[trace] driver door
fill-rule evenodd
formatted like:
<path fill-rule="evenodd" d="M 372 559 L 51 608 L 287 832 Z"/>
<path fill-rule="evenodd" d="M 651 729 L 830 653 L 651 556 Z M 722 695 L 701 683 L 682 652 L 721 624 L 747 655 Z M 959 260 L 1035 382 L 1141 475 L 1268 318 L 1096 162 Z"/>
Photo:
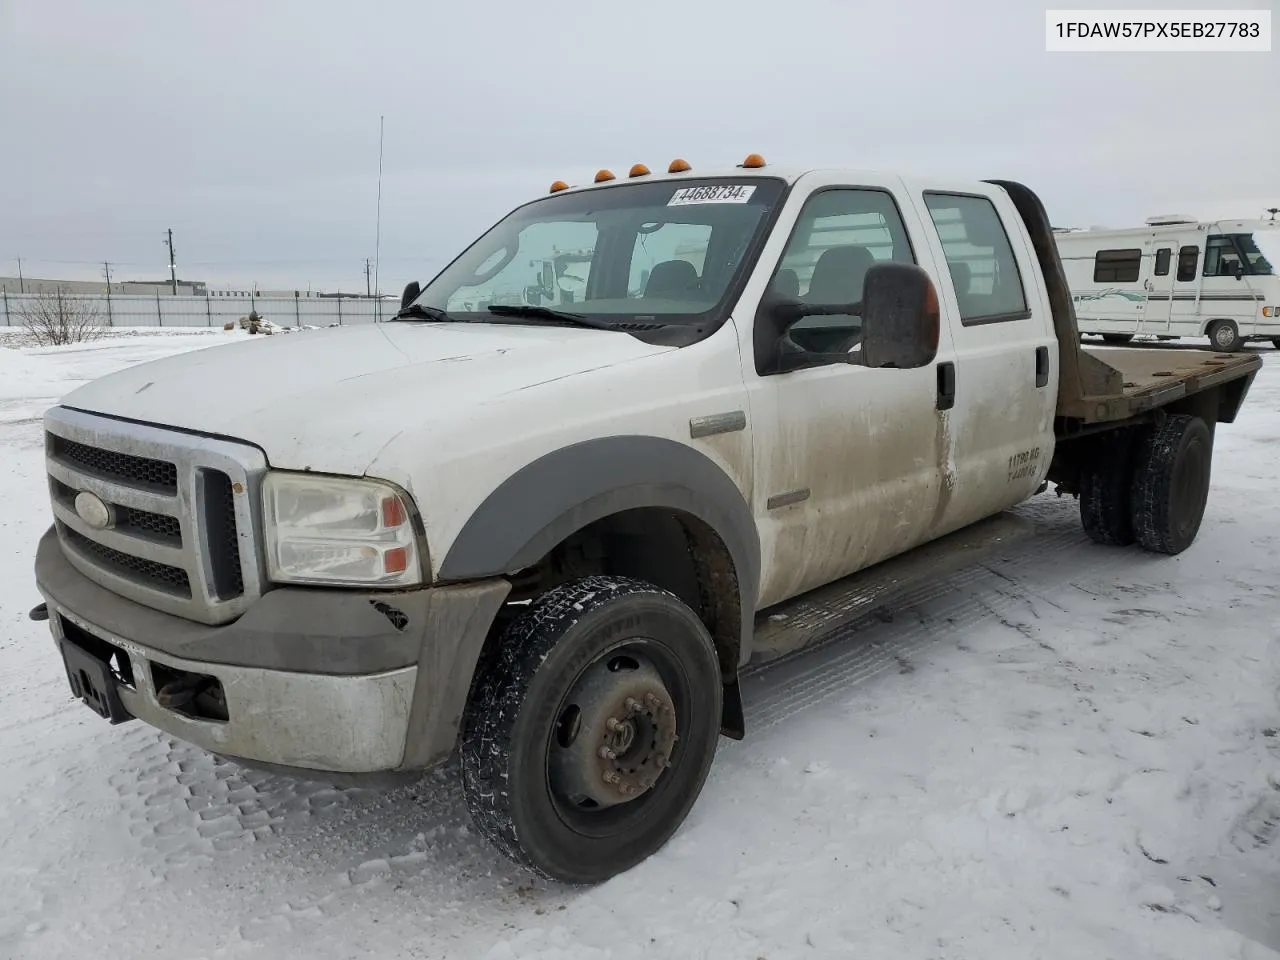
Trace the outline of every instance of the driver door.
<path fill-rule="evenodd" d="M 840 362 L 777 374 L 768 372 L 769 323 L 762 309 L 752 337 L 756 366 L 746 371 L 755 429 L 754 505 L 762 548 L 761 607 L 772 605 L 901 552 L 923 541 L 937 519 L 943 480 L 939 400 L 938 364 L 954 361 L 946 320 L 935 362 L 919 369 L 875 369 Z M 861 300 L 866 269 L 878 260 L 918 263 L 937 276 L 933 258 L 912 205 L 899 201 L 898 182 L 889 179 L 850 186 L 812 174 L 798 181 L 791 203 L 803 197 L 790 236 L 770 279 L 769 291 L 813 303 L 847 303 Z M 862 318 L 845 315 L 805 317 L 791 328 L 792 339 L 808 349 L 830 352 L 857 350 Z"/>

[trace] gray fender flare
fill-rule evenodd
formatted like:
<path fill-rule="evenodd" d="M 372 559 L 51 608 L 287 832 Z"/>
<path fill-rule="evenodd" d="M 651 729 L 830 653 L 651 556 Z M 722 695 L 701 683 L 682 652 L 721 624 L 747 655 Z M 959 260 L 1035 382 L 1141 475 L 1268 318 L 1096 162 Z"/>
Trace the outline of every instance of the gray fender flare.
<path fill-rule="evenodd" d="M 696 449 L 671 440 L 643 435 L 624 435 L 584 441 L 544 455 L 511 475 L 479 505 L 452 544 L 439 567 L 439 581 L 462 581 L 509 574 L 535 563 L 561 540 L 595 521 L 627 509 L 661 507 L 691 514 L 706 523 L 725 543 L 735 568 L 741 607 L 741 655 L 745 659 L 750 653 L 760 572 L 759 536 L 750 507 L 734 482 L 714 461 Z"/>

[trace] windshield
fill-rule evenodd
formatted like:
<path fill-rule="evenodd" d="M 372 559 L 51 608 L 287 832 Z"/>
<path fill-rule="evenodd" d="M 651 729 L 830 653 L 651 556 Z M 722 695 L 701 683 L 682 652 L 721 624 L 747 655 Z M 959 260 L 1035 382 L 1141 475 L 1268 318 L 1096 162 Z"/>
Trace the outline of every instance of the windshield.
<path fill-rule="evenodd" d="M 1248 272 L 1252 275 L 1276 275 L 1276 266 L 1280 264 L 1280 229 L 1275 230 L 1260 230 L 1250 235 L 1240 235 L 1241 248 L 1248 265 Z"/>
<path fill-rule="evenodd" d="M 490 320 L 489 306 L 532 306 L 619 320 L 641 316 L 665 323 L 697 323 L 719 307 L 761 240 L 767 220 L 783 194 L 785 182 L 771 178 L 745 177 L 733 179 L 664 181 L 633 183 L 549 197 L 521 207 L 493 227 L 427 285 L 415 303 L 444 310 L 452 316 L 481 313 Z"/>

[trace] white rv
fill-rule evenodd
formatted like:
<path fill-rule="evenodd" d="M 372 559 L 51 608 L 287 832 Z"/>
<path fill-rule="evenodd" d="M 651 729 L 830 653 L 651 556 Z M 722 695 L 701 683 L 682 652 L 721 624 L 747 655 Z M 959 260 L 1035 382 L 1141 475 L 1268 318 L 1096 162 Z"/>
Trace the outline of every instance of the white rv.
<path fill-rule="evenodd" d="M 1268 340 L 1280 350 L 1280 220 L 1199 221 L 1188 217 L 1151 217 L 1143 228 L 1070 230 L 1055 233 L 1082 334 L 1100 334 L 1107 343 L 1126 343 L 1136 335 L 1167 339 L 1207 337 L 1216 349 L 1234 352 L 1246 341 Z"/>

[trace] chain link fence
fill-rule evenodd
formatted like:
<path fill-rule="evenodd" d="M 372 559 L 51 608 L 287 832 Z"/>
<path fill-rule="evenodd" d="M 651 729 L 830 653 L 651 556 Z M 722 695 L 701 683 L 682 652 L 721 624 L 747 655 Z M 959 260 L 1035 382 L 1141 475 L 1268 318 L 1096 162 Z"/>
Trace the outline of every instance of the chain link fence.
<path fill-rule="evenodd" d="M 399 308 L 399 301 L 372 299 L 350 299 L 334 297 L 253 297 L 134 295 L 91 295 L 61 294 L 66 299 L 92 304 L 105 326 L 130 327 L 201 327 L 218 328 L 256 311 L 261 318 L 281 327 L 326 326 L 375 323 L 390 319 Z M 14 294 L 0 291 L 0 327 L 24 327 L 24 305 L 39 299 L 37 294 Z"/>

